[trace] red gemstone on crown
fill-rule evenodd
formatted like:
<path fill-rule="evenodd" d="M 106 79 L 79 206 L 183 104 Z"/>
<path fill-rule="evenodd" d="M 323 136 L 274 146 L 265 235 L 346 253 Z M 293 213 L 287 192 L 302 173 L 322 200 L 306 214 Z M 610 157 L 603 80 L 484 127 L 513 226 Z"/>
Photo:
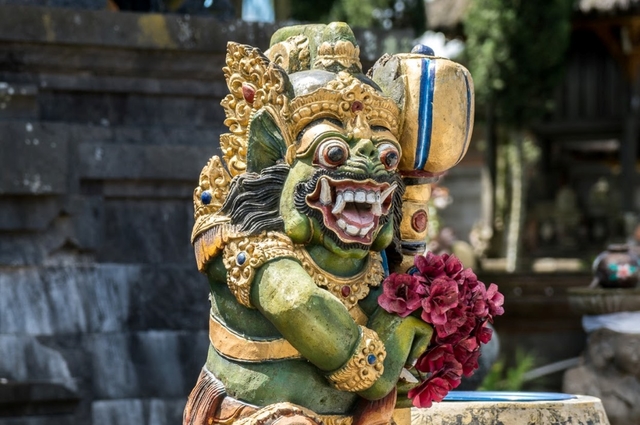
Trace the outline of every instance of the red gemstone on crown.
<path fill-rule="evenodd" d="M 346 285 L 341 288 L 341 292 L 342 296 L 346 298 L 347 297 L 351 294 L 351 288 L 348 286 Z"/>
<path fill-rule="evenodd" d="M 243 96 L 245 100 L 246 101 L 251 104 L 253 103 L 255 94 L 255 89 L 249 85 L 245 84 L 242 85 L 242 90 Z"/>
<path fill-rule="evenodd" d="M 362 111 L 364 108 L 364 106 L 362 102 L 358 101 L 354 101 L 351 106 L 351 109 L 354 113 Z"/>

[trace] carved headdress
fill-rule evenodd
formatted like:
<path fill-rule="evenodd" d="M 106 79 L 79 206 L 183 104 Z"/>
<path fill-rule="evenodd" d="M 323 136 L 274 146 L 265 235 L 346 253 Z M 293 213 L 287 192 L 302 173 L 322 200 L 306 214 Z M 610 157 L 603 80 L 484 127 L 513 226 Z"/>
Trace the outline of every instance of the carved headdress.
<path fill-rule="evenodd" d="M 221 212 L 232 179 L 245 173 L 258 173 L 265 168 L 280 163 L 291 165 L 297 156 L 304 154 L 307 148 L 298 137 L 308 124 L 321 118 L 339 120 L 347 129 L 351 126 L 385 127 L 399 140 L 402 150 L 399 169 L 402 175 L 418 178 L 440 173 L 459 162 L 466 151 L 473 119 L 473 93 L 471 80 L 466 69 L 450 61 L 420 52 L 382 57 L 367 76 L 363 74 L 359 56 L 360 51 L 351 29 L 345 23 L 333 23 L 328 25 L 308 25 L 283 28 L 273 35 L 270 49 L 263 53 L 256 48 L 231 42 L 227 45 L 226 65 L 223 69 L 229 92 L 222 102 L 229 131 L 220 137 L 222 160 L 216 156 L 211 158 L 201 173 L 199 185 L 194 192 L 195 222 L 192 237 L 200 270 L 222 245 L 221 236 L 215 229 L 220 226 L 229 225 L 230 219 Z M 433 104 L 448 106 L 450 123 L 432 115 Z"/>

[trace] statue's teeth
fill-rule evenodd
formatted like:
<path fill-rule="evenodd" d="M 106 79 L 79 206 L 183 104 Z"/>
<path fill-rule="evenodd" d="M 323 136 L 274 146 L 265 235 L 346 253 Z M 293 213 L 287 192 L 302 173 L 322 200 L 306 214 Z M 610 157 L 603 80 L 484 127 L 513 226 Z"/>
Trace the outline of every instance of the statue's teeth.
<path fill-rule="evenodd" d="M 366 198 L 366 202 L 370 204 L 374 203 L 376 200 L 376 193 L 372 191 L 368 192 L 367 193 Z"/>
<path fill-rule="evenodd" d="M 347 225 L 346 221 L 342 220 L 344 219 L 339 219 L 336 223 L 342 230 L 346 229 Z"/>
<path fill-rule="evenodd" d="M 345 191 L 343 192 L 344 200 L 347 202 L 354 202 L 354 192 L 352 191 Z"/>
<path fill-rule="evenodd" d="M 331 193 L 331 189 L 328 181 L 326 178 L 322 178 L 320 182 L 321 183 L 321 187 L 320 196 L 319 198 L 322 205 L 327 205 L 331 204 L 332 200 Z"/>
<path fill-rule="evenodd" d="M 356 226 L 352 225 L 347 225 L 346 230 L 345 228 L 346 233 L 352 236 L 356 236 L 360 233 L 360 229 Z"/>
<path fill-rule="evenodd" d="M 381 203 L 379 199 L 377 201 L 372 204 L 371 213 L 375 215 L 380 216 L 382 213 Z"/>
<path fill-rule="evenodd" d="M 333 209 L 332 210 L 332 214 L 335 215 L 340 214 L 343 210 L 346 204 L 346 202 L 344 198 L 342 193 L 338 193 L 337 197 L 336 202 Z"/>
<path fill-rule="evenodd" d="M 355 192 L 355 202 L 362 203 L 366 202 L 366 192 L 362 190 L 359 190 Z"/>
<path fill-rule="evenodd" d="M 394 182 L 391 186 L 381 193 L 381 202 L 385 202 L 388 196 L 391 195 L 396 188 L 397 187 L 397 183 Z"/>
<path fill-rule="evenodd" d="M 368 233 L 374 226 L 374 224 L 372 223 L 367 226 L 361 229 L 360 231 L 360 235 L 361 237 L 365 237 Z"/>

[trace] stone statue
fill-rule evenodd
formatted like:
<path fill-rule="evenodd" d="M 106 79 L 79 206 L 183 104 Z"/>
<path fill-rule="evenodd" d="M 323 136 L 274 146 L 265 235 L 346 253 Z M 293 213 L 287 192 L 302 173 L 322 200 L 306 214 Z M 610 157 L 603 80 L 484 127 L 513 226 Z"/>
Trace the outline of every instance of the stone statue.
<path fill-rule="evenodd" d="M 388 424 L 396 406 L 411 406 L 407 394 L 420 381 L 405 369 L 416 362 L 435 338 L 434 326 L 413 313 L 420 303 L 397 315 L 378 305 L 388 271 L 405 271 L 414 265 L 414 254 L 423 254 L 427 222 L 428 180 L 459 162 L 468 147 L 473 117 L 473 89 L 468 70 L 419 47 L 417 53 L 382 57 L 368 75 L 363 75 L 356 40 L 346 23 L 282 28 L 273 35 L 270 49 L 264 53 L 253 47 L 229 42 L 224 72 L 230 92 L 222 102 L 230 132 L 220 137 L 223 160 L 214 155 L 202 171 L 194 196 L 196 220 L 192 236 L 198 267 L 209 279 L 211 292 L 210 343 L 208 358 L 185 409 L 184 424 L 268 424 L 273 423 Z M 449 261 L 453 275 L 474 280 Z M 444 274 L 445 262 L 433 257 L 430 264 L 440 261 L 439 273 Z M 447 314 L 451 307 L 442 307 L 442 322 L 447 321 Z M 406 279 L 420 280 L 424 286 L 427 279 L 407 274 Z"/>

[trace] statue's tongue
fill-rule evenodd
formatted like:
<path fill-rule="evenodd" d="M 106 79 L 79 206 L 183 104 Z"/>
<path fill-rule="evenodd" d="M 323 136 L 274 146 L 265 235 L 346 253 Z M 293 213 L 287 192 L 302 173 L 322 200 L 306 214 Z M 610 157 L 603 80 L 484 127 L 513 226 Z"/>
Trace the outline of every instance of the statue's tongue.
<path fill-rule="evenodd" d="M 365 207 L 364 205 L 356 203 L 348 203 L 342 212 L 341 215 L 346 221 L 352 224 L 357 225 L 364 226 L 372 223 L 375 217 L 368 205 Z"/>

